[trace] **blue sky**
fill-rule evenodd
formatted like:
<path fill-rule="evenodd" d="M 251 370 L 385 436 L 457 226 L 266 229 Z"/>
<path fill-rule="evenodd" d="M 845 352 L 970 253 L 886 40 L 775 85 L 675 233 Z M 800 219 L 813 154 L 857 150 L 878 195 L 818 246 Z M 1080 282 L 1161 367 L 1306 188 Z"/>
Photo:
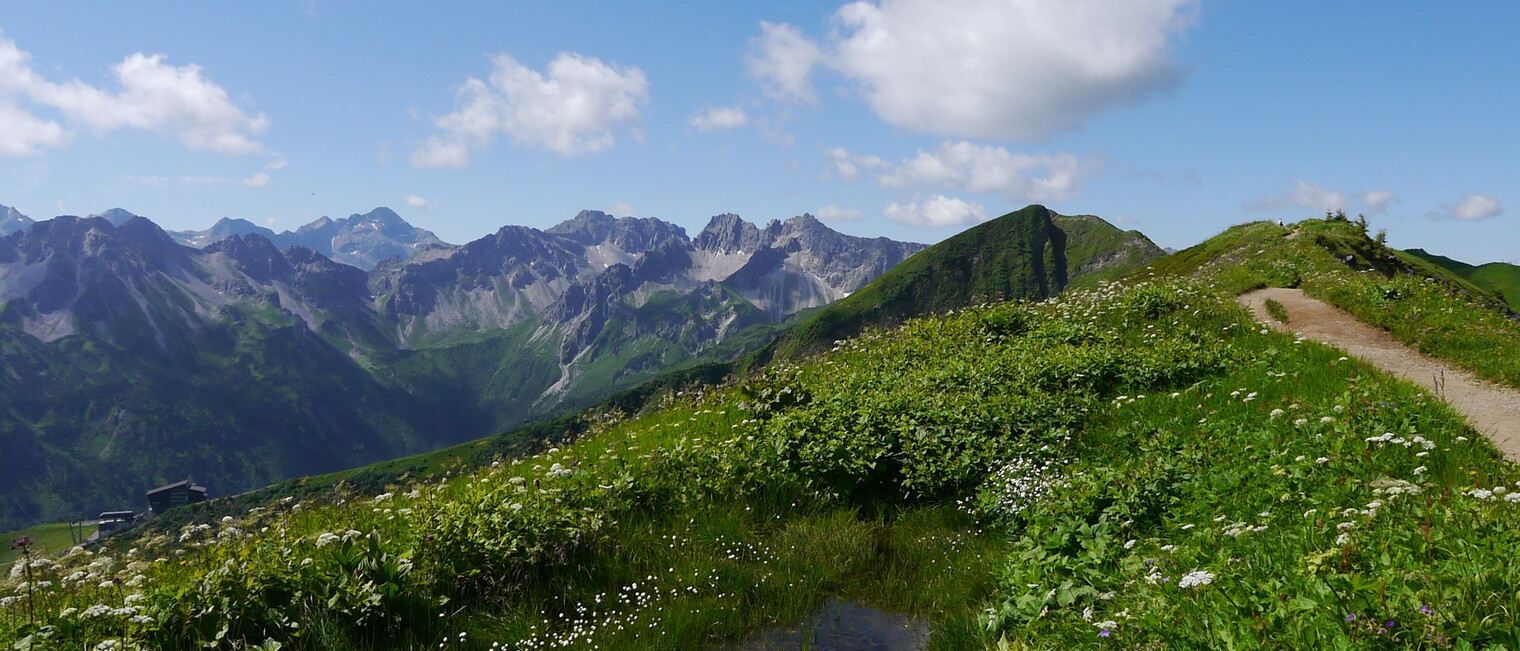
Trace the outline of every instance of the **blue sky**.
<path fill-rule="evenodd" d="M 1068 214 L 1096 214 L 1180 249 L 1243 220 L 1304 218 L 1337 208 L 1365 216 L 1397 246 L 1423 248 L 1471 262 L 1519 261 L 1515 154 L 1520 151 L 1520 4 L 1499 1 L 1354 3 L 1145 0 L 946 1 L 942 0 L 764 3 L 669 2 L 652 9 L 613 2 L 496 3 L 364 3 L 319 1 L 259 3 L 10 3 L 0 18 L 0 201 L 38 219 L 124 207 L 172 229 L 205 228 L 224 215 L 289 230 L 323 215 L 338 217 L 385 205 L 450 242 L 468 242 L 510 223 L 546 228 L 586 208 L 670 220 L 696 233 L 714 213 L 733 212 L 760 222 L 812 212 L 846 233 L 933 242 L 1034 201 Z"/>

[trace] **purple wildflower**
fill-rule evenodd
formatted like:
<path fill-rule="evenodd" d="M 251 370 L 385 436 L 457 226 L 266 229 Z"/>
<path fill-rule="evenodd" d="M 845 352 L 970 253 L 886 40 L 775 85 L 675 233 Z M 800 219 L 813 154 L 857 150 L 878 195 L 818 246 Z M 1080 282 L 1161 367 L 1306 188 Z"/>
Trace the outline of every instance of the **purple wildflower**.
<path fill-rule="evenodd" d="M 1111 637 L 1111 632 L 1109 628 L 1104 628 L 1100 630 L 1099 635 L 1100 637 L 1105 638 Z"/>
<path fill-rule="evenodd" d="M 1388 620 L 1382 625 L 1387 629 L 1391 629 L 1395 627 L 1396 623 L 1394 620 Z"/>
<path fill-rule="evenodd" d="M 1357 619 L 1355 613 L 1350 613 L 1346 615 L 1344 622 L 1353 622 Z"/>

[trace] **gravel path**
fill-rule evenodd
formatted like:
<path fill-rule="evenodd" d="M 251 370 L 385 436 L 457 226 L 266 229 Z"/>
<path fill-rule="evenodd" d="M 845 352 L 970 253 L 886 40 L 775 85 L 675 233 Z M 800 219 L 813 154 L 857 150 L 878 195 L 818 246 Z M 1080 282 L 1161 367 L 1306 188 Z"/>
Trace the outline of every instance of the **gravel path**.
<path fill-rule="evenodd" d="M 1428 358 L 1395 340 L 1386 332 L 1363 323 L 1350 314 L 1321 301 L 1308 297 L 1298 289 L 1266 288 L 1240 295 L 1237 300 L 1250 309 L 1257 319 L 1283 332 L 1295 333 L 1308 339 L 1337 346 L 1401 379 L 1420 384 L 1466 416 L 1474 428 L 1485 435 L 1510 461 L 1520 460 L 1520 391 L 1478 379 L 1472 373 L 1445 362 Z M 1265 308 L 1267 298 L 1283 304 L 1290 322 L 1283 324 L 1270 317 Z"/>

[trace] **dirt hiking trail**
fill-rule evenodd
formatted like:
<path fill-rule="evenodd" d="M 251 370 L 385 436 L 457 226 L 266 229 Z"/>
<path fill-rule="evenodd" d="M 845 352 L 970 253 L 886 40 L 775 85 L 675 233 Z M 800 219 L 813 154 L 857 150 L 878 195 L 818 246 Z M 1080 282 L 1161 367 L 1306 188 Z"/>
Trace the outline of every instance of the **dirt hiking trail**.
<path fill-rule="evenodd" d="M 1267 288 L 1240 295 L 1236 300 L 1249 308 L 1257 319 L 1281 331 L 1297 334 L 1307 339 L 1340 347 L 1350 355 L 1360 358 L 1397 377 L 1425 387 L 1467 418 L 1473 427 L 1487 437 L 1510 461 L 1520 461 L 1520 391 L 1481 380 L 1469 372 L 1448 363 L 1426 357 L 1395 340 L 1386 332 L 1370 326 L 1338 308 L 1307 296 L 1297 289 Z M 1289 318 L 1288 323 L 1280 323 L 1268 314 L 1264 303 L 1269 299 L 1275 300 L 1285 308 Z"/>

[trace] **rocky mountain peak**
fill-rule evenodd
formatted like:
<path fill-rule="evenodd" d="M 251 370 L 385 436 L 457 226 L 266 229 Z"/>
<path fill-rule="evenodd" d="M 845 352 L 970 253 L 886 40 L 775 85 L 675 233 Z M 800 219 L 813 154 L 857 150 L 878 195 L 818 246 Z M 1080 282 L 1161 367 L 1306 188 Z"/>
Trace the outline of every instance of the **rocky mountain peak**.
<path fill-rule="evenodd" d="M 267 283 L 277 278 L 282 278 L 289 274 L 291 266 L 283 254 L 265 237 L 255 234 L 234 235 L 208 245 L 202 251 L 209 254 L 221 253 L 233 263 L 235 268 L 261 283 Z"/>
<path fill-rule="evenodd" d="M 8 206 L 0 205 L 0 236 L 8 233 L 27 230 L 34 222 L 33 220 L 16 209 Z"/>
<path fill-rule="evenodd" d="M 739 252 L 751 253 L 764 245 L 761 231 L 753 224 L 732 213 L 726 213 L 712 217 L 708 224 L 693 242 L 697 249 L 701 250 L 726 253 Z"/>
<path fill-rule="evenodd" d="M 675 238 L 686 241 L 686 232 L 680 227 L 656 218 L 614 217 L 601 211 L 583 210 L 575 217 L 545 231 L 550 234 L 562 236 L 585 246 L 596 246 L 611 245 L 631 255 L 636 255 L 653 249 L 668 239 Z"/>
<path fill-rule="evenodd" d="M 582 210 L 574 217 L 544 231 L 550 234 L 562 236 L 587 246 L 593 246 L 605 242 L 611 234 L 617 222 L 616 218 L 604 212 L 592 210 Z"/>
<path fill-rule="evenodd" d="M 296 232 L 297 235 L 303 235 L 308 233 L 330 229 L 335 222 L 329 217 L 324 215 L 309 223 L 298 228 Z"/>
<path fill-rule="evenodd" d="M 90 216 L 105 219 L 115 226 L 120 226 L 139 216 L 119 207 L 115 207 Z"/>

